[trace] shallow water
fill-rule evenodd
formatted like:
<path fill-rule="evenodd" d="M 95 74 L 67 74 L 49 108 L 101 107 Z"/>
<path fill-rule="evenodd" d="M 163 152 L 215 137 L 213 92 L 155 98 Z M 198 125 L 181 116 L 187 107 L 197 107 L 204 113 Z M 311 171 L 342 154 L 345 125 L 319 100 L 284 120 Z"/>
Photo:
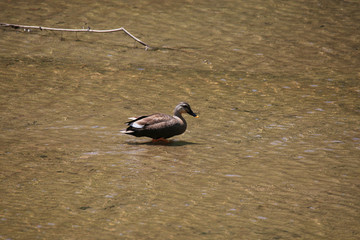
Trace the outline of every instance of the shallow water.
<path fill-rule="evenodd" d="M 0 162 L 1 195 L 0 210 L 0 239 L 267 239 L 358 239 L 360 235 L 359 173 L 360 137 L 359 30 L 358 25 L 360 4 L 356 1 L 301 1 L 294 3 L 284 1 L 185 1 L 181 2 L 145 1 L 109 1 L 98 3 L 82 1 L 67 3 L 59 1 L 0 3 L 0 22 L 51 27 L 106 29 L 123 27 L 154 48 L 147 50 L 122 33 L 100 34 L 62 33 L 0 29 L 0 107 L 1 111 Z M 152 144 L 148 140 L 119 134 L 128 117 L 157 112 L 171 113 L 179 101 L 187 101 L 199 115 L 198 120 L 187 115 L 188 130 L 168 145 Z"/>

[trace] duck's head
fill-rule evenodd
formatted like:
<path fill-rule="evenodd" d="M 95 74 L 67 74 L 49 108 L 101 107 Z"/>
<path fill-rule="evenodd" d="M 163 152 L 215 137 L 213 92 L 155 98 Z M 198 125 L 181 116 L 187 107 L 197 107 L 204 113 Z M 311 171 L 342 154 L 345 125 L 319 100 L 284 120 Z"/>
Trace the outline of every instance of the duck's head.
<path fill-rule="evenodd" d="M 181 113 L 179 114 L 186 113 L 187 113 L 192 116 L 198 118 L 199 116 L 193 112 L 189 104 L 185 102 L 183 102 L 179 103 L 175 108 L 175 111 L 174 112 L 176 116 L 176 113 Z"/>

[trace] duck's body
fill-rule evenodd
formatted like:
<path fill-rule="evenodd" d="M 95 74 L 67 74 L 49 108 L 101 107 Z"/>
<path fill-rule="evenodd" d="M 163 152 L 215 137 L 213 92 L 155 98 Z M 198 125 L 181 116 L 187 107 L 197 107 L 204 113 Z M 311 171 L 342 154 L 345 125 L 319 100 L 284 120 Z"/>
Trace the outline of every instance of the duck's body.
<path fill-rule="evenodd" d="M 122 132 L 126 134 L 132 135 L 138 137 L 149 137 L 154 140 L 165 139 L 184 133 L 187 127 L 187 124 L 185 120 L 182 116 L 182 113 L 187 113 L 195 117 L 198 117 L 191 109 L 189 104 L 182 102 L 175 107 L 174 113 L 174 117 L 166 114 L 158 113 L 146 116 L 143 116 L 135 118 L 131 121 L 127 122 L 128 128 Z"/>

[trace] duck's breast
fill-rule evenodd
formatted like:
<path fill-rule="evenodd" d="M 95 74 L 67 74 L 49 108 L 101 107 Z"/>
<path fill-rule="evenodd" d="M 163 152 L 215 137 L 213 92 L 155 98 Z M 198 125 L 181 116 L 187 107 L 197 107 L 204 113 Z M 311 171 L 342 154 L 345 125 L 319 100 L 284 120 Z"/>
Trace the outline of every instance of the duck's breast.
<path fill-rule="evenodd" d="M 155 138 L 169 138 L 176 135 L 179 135 L 185 132 L 186 128 L 186 122 L 182 121 L 183 120 L 177 117 L 171 117 L 171 119 L 166 119 L 168 120 L 151 126 L 146 127 L 150 131 L 149 133 Z"/>

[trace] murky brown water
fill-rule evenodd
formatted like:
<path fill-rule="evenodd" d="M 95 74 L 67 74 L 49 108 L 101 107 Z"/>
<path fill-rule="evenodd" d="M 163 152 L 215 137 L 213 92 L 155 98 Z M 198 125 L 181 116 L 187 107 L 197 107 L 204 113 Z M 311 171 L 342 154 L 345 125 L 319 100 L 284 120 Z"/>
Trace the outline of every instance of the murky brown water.
<path fill-rule="evenodd" d="M 51 27 L 82 28 L 86 22 L 93 30 L 123 27 L 157 50 L 147 51 L 122 33 L 100 34 L 62 33 L 0 29 L 0 107 L 1 111 L 0 160 L 0 239 L 360 239 L 360 120 L 359 41 L 360 3 L 356 1 L 187 1 L 109 1 L 97 2 L 76 1 L 66 4 L 61 1 L 0 2 L 0 22 Z M 198 120 L 187 115 L 188 131 L 169 145 L 153 145 L 146 139 L 133 138 L 119 133 L 128 117 L 155 112 L 171 113 L 179 101 L 188 101 L 195 112 L 201 113 Z"/>

